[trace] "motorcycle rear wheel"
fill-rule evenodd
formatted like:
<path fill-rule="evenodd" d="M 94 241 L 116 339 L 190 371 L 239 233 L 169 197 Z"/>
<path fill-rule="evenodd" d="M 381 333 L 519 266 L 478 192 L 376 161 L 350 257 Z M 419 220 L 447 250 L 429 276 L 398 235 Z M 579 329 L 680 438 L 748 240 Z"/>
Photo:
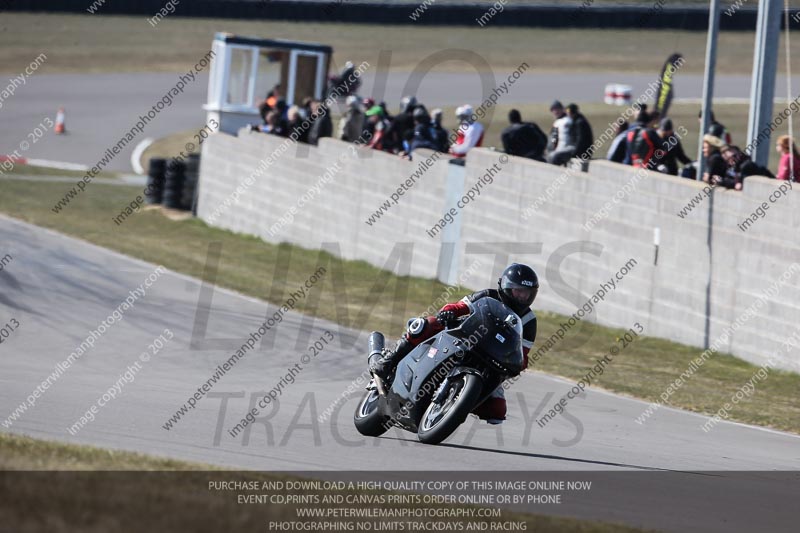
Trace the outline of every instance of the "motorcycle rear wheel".
<path fill-rule="evenodd" d="M 387 423 L 389 418 L 381 414 L 379 404 L 382 400 L 377 390 L 373 389 L 367 391 L 363 398 L 359 403 L 354 414 L 354 424 L 359 433 L 365 436 L 378 437 L 387 431 L 389 427 Z"/>
<path fill-rule="evenodd" d="M 439 403 L 431 402 L 423 415 L 418 428 L 418 437 L 421 442 L 428 444 L 438 444 L 450 436 L 464 421 L 479 399 L 482 389 L 482 380 L 474 374 L 463 374 L 448 380 L 448 389 L 444 395 L 444 400 Z"/>

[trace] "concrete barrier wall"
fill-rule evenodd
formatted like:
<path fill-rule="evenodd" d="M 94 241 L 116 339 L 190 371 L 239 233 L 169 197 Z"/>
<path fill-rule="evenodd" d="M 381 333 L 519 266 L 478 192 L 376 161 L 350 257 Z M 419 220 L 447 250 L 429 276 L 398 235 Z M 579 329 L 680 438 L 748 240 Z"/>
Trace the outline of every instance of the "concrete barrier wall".
<path fill-rule="evenodd" d="M 204 144 L 198 216 L 221 227 L 258 236 L 269 242 L 285 241 L 311 248 L 337 241 L 342 258 L 363 260 L 396 273 L 432 277 L 478 289 L 495 284 L 498 269 L 512 259 L 533 265 L 543 282 L 535 307 L 572 316 L 622 269 L 629 271 L 584 315 L 584 320 L 626 329 L 639 321 L 648 336 L 662 337 L 702 348 L 712 346 L 761 365 L 773 357 L 775 367 L 800 371 L 797 352 L 781 346 L 794 333 L 800 310 L 800 248 L 795 232 L 800 222 L 800 196 L 791 194 L 769 202 L 780 182 L 758 177 L 748 178 L 745 191 L 714 190 L 707 198 L 698 182 L 633 169 L 604 161 L 593 161 L 587 174 L 482 149 L 470 151 L 465 168 L 449 164 L 442 155 L 382 217 L 369 226 L 366 221 L 431 153 L 420 154 L 411 162 L 325 138 L 318 147 L 300 147 L 308 157 L 300 157 L 294 144 L 224 211 L 213 214 L 282 139 L 242 131 L 239 138 L 216 134 Z M 344 156 L 341 169 L 293 215 L 294 220 L 270 233 L 275 224 Z M 737 226 L 764 201 L 769 205 L 765 215 L 743 232 Z M 451 206 L 457 209 L 452 223 L 428 233 Z M 407 264 L 386 260 L 401 249 L 408 252 Z M 677 214 L 697 196 L 695 207 L 682 218 Z M 657 264 L 654 230 L 660 230 Z"/>
<path fill-rule="evenodd" d="M 324 247 L 347 259 L 361 259 L 399 274 L 434 277 L 438 271 L 439 241 L 418 238 L 425 232 L 427 220 L 442 210 L 447 163 L 442 156 L 416 179 L 414 185 L 371 226 L 366 221 L 386 201 L 391 202 L 391 194 L 418 169 L 423 158 L 410 162 L 395 156 L 327 138 L 322 139 L 318 147 L 293 144 L 226 208 L 219 208 L 236 196 L 235 192 L 240 183 L 245 183 L 264 158 L 281 151 L 281 145 L 287 141 L 277 137 L 241 130 L 238 137 L 221 134 L 211 136 L 204 144 L 198 203 L 198 216 L 219 227 L 260 237 L 270 243 L 288 242 L 308 248 Z M 411 264 L 407 267 L 402 262 L 386 265 L 393 252 L 413 248 L 413 255 L 403 258 Z"/>

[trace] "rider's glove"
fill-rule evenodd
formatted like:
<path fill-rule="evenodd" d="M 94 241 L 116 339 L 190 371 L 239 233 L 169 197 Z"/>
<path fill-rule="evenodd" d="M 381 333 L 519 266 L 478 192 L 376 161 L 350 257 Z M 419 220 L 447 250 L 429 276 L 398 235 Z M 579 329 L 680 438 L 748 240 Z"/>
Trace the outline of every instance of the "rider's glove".
<path fill-rule="evenodd" d="M 436 316 L 437 322 L 443 326 L 447 327 L 448 323 L 449 323 L 455 320 L 456 316 L 454 311 L 440 311 Z"/>

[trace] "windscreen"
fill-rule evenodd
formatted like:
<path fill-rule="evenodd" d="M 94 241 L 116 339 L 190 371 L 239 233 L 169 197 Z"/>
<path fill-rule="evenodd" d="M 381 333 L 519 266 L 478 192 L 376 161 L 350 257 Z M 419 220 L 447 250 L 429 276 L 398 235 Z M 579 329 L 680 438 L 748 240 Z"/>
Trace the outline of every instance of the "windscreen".
<path fill-rule="evenodd" d="M 492 298 L 482 298 L 473 303 L 473 312 L 462 324 L 458 329 L 461 337 L 486 355 L 503 362 L 521 364 L 521 352 L 522 326 L 519 317 L 506 306 L 499 301 Z M 513 320 L 506 320 L 510 315 Z"/>

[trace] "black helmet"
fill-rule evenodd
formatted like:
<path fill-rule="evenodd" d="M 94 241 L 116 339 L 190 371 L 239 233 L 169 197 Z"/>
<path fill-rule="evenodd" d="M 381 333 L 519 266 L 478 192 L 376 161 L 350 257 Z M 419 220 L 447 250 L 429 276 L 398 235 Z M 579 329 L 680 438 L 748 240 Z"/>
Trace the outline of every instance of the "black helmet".
<path fill-rule="evenodd" d="M 415 108 L 412 114 L 413 119 L 417 121 L 422 123 L 426 123 L 430 121 L 430 117 L 428 115 L 427 111 L 424 106 L 420 105 Z"/>
<path fill-rule="evenodd" d="M 518 314 L 523 312 L 531 306 L 537 295 L 539 286 L 538 276 L 532 268 L 526 265 L 515 263 L 507 267 L 498 281 L 498 287 L 501 300 L 504 304 L 508 306 Z M 514 292 L 515 288 L 517 291 L 516 295 Z"/>

